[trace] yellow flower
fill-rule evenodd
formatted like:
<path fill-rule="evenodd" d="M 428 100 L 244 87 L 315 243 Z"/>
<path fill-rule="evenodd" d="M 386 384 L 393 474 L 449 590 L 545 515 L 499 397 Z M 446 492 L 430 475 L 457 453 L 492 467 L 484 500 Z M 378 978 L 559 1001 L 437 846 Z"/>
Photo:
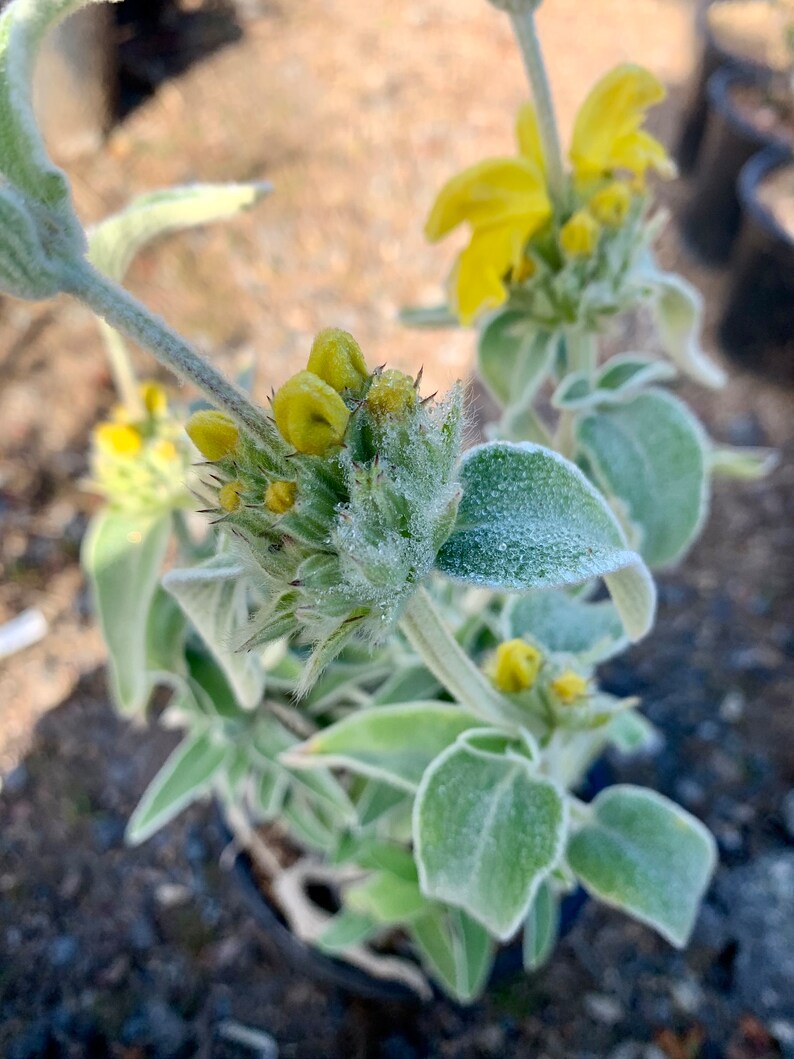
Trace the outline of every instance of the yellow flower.
<path fill-rule="evenodd" d="M 221 508 L 228 513 L 234 513 L 242 506 L 241 495 L 244 489 L 243 483 L 239 481 L 232 481 L 223 485 L 219 491 L 218 498 Z"/>
<path fill-rule="evenodd" d="M 666 90 L 660 81 L 646 69 L 632 64 L 621 64 L 602 77 L 591 90 L 577 113 L 569 155 L 576 178 L 581 183 L 608 175 L 617 170 L 627 170 L 641 180 L 649 167 L 666 177 L 675 175 L 675 167 L 661 143 L 641 128 L 648 109 L 665 99 Z"/>
<path fill-rule="evenodd" d="M 132 458 L 140 452 L 143 444 L 141 434 L 132 426 L 125 424 L 109 422 L 103 422 L 98 425 L 95 431 L 95 439 L 100 449 L 109 455 L 124 458 Z"/>
<path fill-rule="evenodd" d="M 600 230 L 599 224 L 587 210 L 580 209 L 561 227 L 559 239 L 560 245 L 565 254 L 572 257 L 586 257 L 591 255 L 596 246 Z"/>
<path fill-rule="evenodd" d="M 237 446 L 239 438 L 239 429 L 232 419 L 224 413 L 213 409 L 199 410 L 191 416 L 185 427 L 187 433 L 200 453 L 211 461 L 218 461 L 232 454 Z"/>
<path fill-rule="evenodd" d="M 588 208 L 597 221 L 608 227 L 619 227 L 625 218 L 631 205 L 631 192 L 625 181 L 616 180 L 608 184 L 595 193 L 588 202 Z"/>
<path fill-rule="evenodd" d="M 414 381 L 409 375 L 394 369 L 388 369 L 374 379 L 367 396 L 367 407 L 375 416 L 400 415 L 415 405 L 417 396 Z"/>
<path fill-rule="evenodd" d="M 283 438 L 299 452 L 314 455 L 324 455 L 329 448 L 342 443 L 350 414 L 343 400 L 333 388 L 313 373 L 306 369 L 291 377 L 274 396 L 272 404 L 276 425 Z"/>
<path fill-rule="evenodd" d="M 425 227 L 426 236 L 432 242 L 438 241 L 463 222 L 471 226 L 471 240 L 459 257 L 452 276 L 453 299 L 458 316 L 464 324 L 469 323 L 482 311 L 502 304 L 507 298 L 505 281 L 511 272 L 521 266 L 525 244 L 551 216 L 551 203 L 546 189 L 543 170 L 536 155 L 522 155 L 518 157 L 487 160 L 470 167 L 450 180 L 439 193 Z M 530 134 L 522 136 L 519 122 L 520 145 L 535 151 Z"/>
<path fill-rule="evenodd" d="M 150 380 L 142 383 L 139 388 L 141 398 L 148 415 L 155 417 L 161 416 L 167 411 L 167 397 L 164 389 L 156 382 Z"/>
<path fill-rule="evenodd" d="M 587 680 L 572 670 L 566 670 L 551 683 L 551 690 L 566 704 L 570 704 L 586 695 L 588 687 Z"/>
<path fill-rule="evenodd" d="M 355 338 L 347 332 L 336 328 L 328 328 L 319 332 L 313 342 L 307 366 L 308 370 L 316 375 L 338 392 L 348 389 L 359 392 L 369 376 L 368 369 L 361 350 Z"/>
<path fill-rule="evenodd" d="M 175 443 L 171 440 L 165 439 L 161 439 L 152 446 L 151 452 L 154 457 L 164 462 L 171 462 L 177 459 L 179 454 Z"/>
<path fill-rule="evenodd" d="M 274 514 L 284 514 L 294 506 L 297 490 L 297 486 L 295 482 L 284 480 L 275 480 L 268 485 L 265 496 L 265 507 Z"/>
<path fill-rule="evenodd" d="M 492 660 L 489 671 L 490 677 L 497 689 L 505 693 L 517 693 L 531 688 L 536 681 L 542 662 L 542 656 L 539 650 L 522 639 L 513 639 L 499 645 Z"/>

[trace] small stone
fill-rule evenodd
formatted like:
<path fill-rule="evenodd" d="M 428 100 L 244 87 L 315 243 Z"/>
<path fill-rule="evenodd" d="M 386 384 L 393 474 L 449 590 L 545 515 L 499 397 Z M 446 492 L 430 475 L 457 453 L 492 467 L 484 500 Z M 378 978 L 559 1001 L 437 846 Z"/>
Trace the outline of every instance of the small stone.
<path fill-rule="evenodd" d="M 617 1023 L 623 1018 L 624 1014 L 622 1006 L 615 998 L 602 994 L 589 993 L 584 996 L 584 1006 L 592 1018 L 607 1025 L 613 1025 Z"/>
<path fill-rule="evenodd" d="M 54 940 L 50 946 L 49 951 L 49 957 L 51 964 L 55 967 L 63 967 L 71 963 L 75 958 L 78 952 L 78 944 L 75 938 L 69 935 L 62 935 Z"/>
<path fill-rule="evenodd" d="M 703 992 L 697 983 L 691 979 L 683 979 L 672 984 L 670 992 L 674 1002 L 681 1011 L 687 1014 L 695 1014 L 700 1008 L 703 1002 Z"/>
<path fill-rule="evenodd" d="M 744 714 L 746 703 L 745 695 L 738 688 L 728 692 L 722 701 L 719 710 L 719 715 L 721 719 L 729 723 L 735 723 L 739 721 Z"/>
<path fill-rule="evenodd" d="M 184 904 L 191 899 L 192 895 L 190 888 L 183 884 L 175 883 L 163 883 L 158 885 L 155 891 L 155 896 L 156 900 L 160 906 L 166 908 L 175 907 Z"/>

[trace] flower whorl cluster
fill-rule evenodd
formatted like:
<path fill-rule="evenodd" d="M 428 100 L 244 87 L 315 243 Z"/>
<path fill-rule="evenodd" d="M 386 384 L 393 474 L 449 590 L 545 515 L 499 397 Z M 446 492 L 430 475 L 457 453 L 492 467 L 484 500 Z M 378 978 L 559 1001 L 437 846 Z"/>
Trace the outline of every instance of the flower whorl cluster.
<path fill-rule="evenodd" d="M 165 391 L 155 382 L 144 382 L 139 388 L 141 412 L 135 415 L 121 405 L 114 409 L 109 419 L 98 424 L 92 435 L 91 486 L 105 497 L 112 508 L 128 511 L 155 512 L 187 505 L 190 499 L 185 485 L 190 459 L 190 447 L 183 436 L 182 422 L 170 412 Z"/>
<path fill-rule="evenodd" d="M 392 628 L 410 594 L 432 569 L 437 552 L 453 528 L 460 496 L 456 475 L 462 428 L 462 392 L 456 387 L 442 400 L 420 399 L 417 381 L 398 371 L 369 371 L 357 343 L 348 333 L 330 328 L 316 336 L 307 368 L 290 378 L 272 398 L 273 428 L 269 437 L 253 439 L 222 413 L 210 410 L 195 413 L 187 425 L 189 435 L 211 464 L 206 468 L 217 505 L 214 511 L 223 527 L 233 533 L 246 555 L 257 605 L 241 646 L 247 650 L 290 634 L 316 646 L 303 677 L 305 687 L 354 633 L 378 641 Z"/>

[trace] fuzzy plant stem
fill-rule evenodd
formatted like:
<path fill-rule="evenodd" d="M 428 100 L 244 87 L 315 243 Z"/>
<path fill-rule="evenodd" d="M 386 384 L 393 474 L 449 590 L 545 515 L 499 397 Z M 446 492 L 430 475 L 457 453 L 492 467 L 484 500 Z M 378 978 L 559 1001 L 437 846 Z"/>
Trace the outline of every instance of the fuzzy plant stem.
<path fill-rule="evenodd" d="M 223 375 L 201 356 L 176 332 L 124 289 L 108 279 L 84 260 L 64 267 L 62 278 L 64 291 L 73 295 L 113 327 L 149 351 L 163 364 L 185 381 L 193 382 L 214 404 L 225 411 L 242 427 L 256 438 L 267 438 L 272 430 L 262 411 L 246 399 Z"/>
<path fill-rule="evenodd" d="M 522 10 L 511 12 L 510 16 L 516 38 L 519 44 L 532 92 L 546 164 L 547 178 L 550 194 L 559 203 L 565 198 L 565 178 L 561 147 L 549 81 L 536 28 L 534 11 L 527 5 Z"/>
<path fill-rule="evenodd" d="M 447 626 L 426 589 L 420 587 L 412 597 L 400 622 L 401 629 L 428 669 L 460 704 L 487 723 L 510 724 L 511 704 L 504 699 L 463 650 Z"/>

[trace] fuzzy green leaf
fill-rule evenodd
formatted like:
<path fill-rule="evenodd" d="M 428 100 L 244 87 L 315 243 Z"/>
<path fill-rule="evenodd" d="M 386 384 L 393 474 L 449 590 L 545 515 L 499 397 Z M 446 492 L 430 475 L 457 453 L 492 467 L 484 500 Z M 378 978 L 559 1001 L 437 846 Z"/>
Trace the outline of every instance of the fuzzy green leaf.
<path fill-rule="evenodd" d="M 463 492 L 456 527 L 437 557 L 437 568 L 454 580 L 514 591 L 576 583 L 602 575 L 631 639 L 643 637 L 652 624 L 655 602 L 654 586 L 640 557 L 628 548 L 625 535 L 608 504 L 577 467 L 552 451 L 530 443 L 497 442 L 472 448 L 463 458 L 460 475 Z"/>
<path fill-rule="evenodd" d="M 61 286 L 56 267 L 43 247 L 33 218 L 21 196 L 12 187 L 2 187 L 0 191 L 0 290 L 19 298 L 33 300 L 49 298 L 56 294 Z"/>
<path fill-rule="evenodd" d="M 702 823 L 674 803 L 653 791 L 622 784 L 611 788 L 598 795 L 592 804 L 592 820 L 570 838 L 567 856 L 568 862 L 583 884 L 593 895 L 653 928 L 674 945 L 682 948 L 689 938 L 700 902 L 716 865 L 716 849 L 714 839 Z"/>
<path fill-rule="evenodd" d="M 428 903 L 421 893 L 417 880 L 407 880 L 388 871 L 376 871 L 361 882 L 347 887 L 344 894 L 345 905 L 353 912 L 369 917 L 373 921 L 381 925 L 386 926 L 409 922 L 428 911 Z"/>
<path fill-rule="evenodd" d="M 561 590 L 541 590 L 510 598 L 503 613 L 504 639 L 528 638 L 537 642 L 552 652 L 568 653 L 583 656 L 589 663 L 596 663 L 611 657 L 623 648 L 626 639 L 620 617 L 614 605 L 609 601 L 594 603 L 576 598 Z"/>
<path fill-rule="evenodd" d="M 374 923 L 368 916 L 344 909 L 329 920 L 327 925 L 316 941 L 317 947 L 329 954 L 343 953 L 347 949 L 365 942 L 381 929 L 378 924 Z"/>
<path fill-rule="evenodd" d="M 219 741 L 212 730 L 202 730 L 193 733 L 180 743 L 151 782 L 128 824 L 126 837 L 129 844 L 136 845 L 144 841 L 206 791 L 234 751 L 230 744 Z"/>
<path fill-rule="evenodd" d="M 440 755 L 425 772 L 414 806 L 414 850 L 423 894 L 465 910 L 500 940 L 510 938 L 525 917 L 539 885 L 558 860 L 563 848 L 567 826 L 566 806 L 558 789 L 549 781 L 536 776 L 528 759 L 518 755 L 496 756 L 459 742 Z"/>
<path fill-rule="evenodd" d="M 660 390 L 651 390 L 624 404 L 583 415 L 576 425 L 577 442 L 597 483 L 606 494 L 618 498 L 629 522 L 639 533 L 639 550 L 651 567 L 667 566 L 681 558 L 697 536 L 706 514 L 708 503 L 708 481 L 705 452 L 707 443 L 699 423 L 680 400 Z"/>
<path fill-rule="evenodd" d="M 409 791 L 415 790 L 430 762 L 467 729 L 477 726 L 480 722 L 456 705 L 439 702 L 412 702 L 357 711 L 313 736 L 289 755 L 288 763 L 303 768 L 330 766 L 346 768 L 356 773 L 387 782 Z"/>
<path fill-rule="evenodd" d="M 426 914 L 410 923 L 407 929 L 427 970 L 453 998 L 462 1003 L 469 1003 L 480 994 L 488 978 L 494 960 L 494 945 L 485 929 L 463 911 L 453 909 L 433 908 Z"/>
<path fill-rule="evenodd" d="M 559 900 L 545 880 L 539 887 L 525 920 L 523 936 L 523 964 L 526 971 L 535 971 L 546 962 L 557 940 L 559 929 Z"/>
<path fill-rule="evenodd" d="M 481 332 L 478 344 L 478 371 L 482 380 L 497 402 L 503 407 L 529 404 L 550 366 L 555 344 L 548 334 L 538 331 L 526 314 L 513 310 L 506 310 L 492 317 Z"/>
<path fill-rule="evenodd" d="M 116 704 L 125 713 L 136 713 L 147 705 L 153 679 L 147 671 L 147 623 L 157 588 L 171 526 L 171 516 L 157 518 L 106 510 L 93 519 L 83 543 L 81 561 L 89 579 L 99 622 L 108 651 L 111 690 Z"/>

